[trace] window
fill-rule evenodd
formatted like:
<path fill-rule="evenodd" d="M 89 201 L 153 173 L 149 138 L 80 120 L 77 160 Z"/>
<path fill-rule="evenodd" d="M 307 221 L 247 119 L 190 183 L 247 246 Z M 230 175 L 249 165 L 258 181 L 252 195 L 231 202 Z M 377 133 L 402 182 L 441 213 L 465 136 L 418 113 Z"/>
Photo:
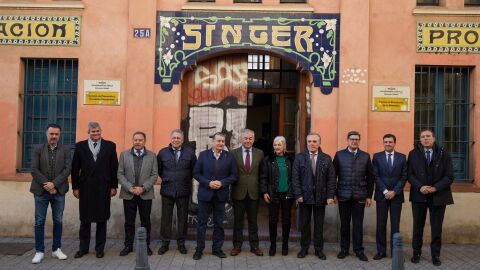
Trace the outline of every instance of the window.
<path fill-rule="evenodd" d="M 280 3 L 306 3 L 306 0 L 280 0 Z"/>
<path fill-rule="evenodd" d="M 279 58 L 267 55 L 261 55 L 249 54 L 247 63 L 248 69 L 248 88 L 259 88 L 292 89 L 298 86 L 299 79 L 295 64 L 292 64 Z"/>
<path fill-rule="evenodd" d="M 431 128 L 435 133 L 437 143 L 442 146 L 450 153 L 453 163 L 455 178 L 457 180 L 467 180 L 469 176 L 468 172 L 470 143 L 469 138 L 469 84 L 470 68 L 464 67 L 447 67 L 425 66 L 417 66 L 415 73 L 415 141 L 418 141 L 420 129 Z"/>
<path fill-rule="evenodd" d="M 69 146 L 73 149 L 75 144 L 77 97 L 78 65 L 78 60 L 62 59 L 24 59 L 25 70 L 24 91 L 23 103 L 24 103 L 22 147 L 22 158 L 21 171 L 31 171 L 31 153 L 36 144 L 46 143 L 45 132 L 45 128 L 48 123 L 56 123 L 60 125 L 62 129 L 60 140 L 62 144 Z"/>
<path fill-rule="evenodd" d="M 237 3 L 262 3 L 262 1 L 260 0 L 235 0 L 232 2 Z"/>
<path fill-rule="evenodd" d="M 439 0 L 417 0 L 417 5 L 422 6 L 430 6 L 430 5 L 434 6 L 438 6 L 439 4 Z"/>
<path fill-rule="evenodd" d="M 480 6 L 480 0 L 465 0 L 465 3 L 464 1 L 465 6 Z"/>

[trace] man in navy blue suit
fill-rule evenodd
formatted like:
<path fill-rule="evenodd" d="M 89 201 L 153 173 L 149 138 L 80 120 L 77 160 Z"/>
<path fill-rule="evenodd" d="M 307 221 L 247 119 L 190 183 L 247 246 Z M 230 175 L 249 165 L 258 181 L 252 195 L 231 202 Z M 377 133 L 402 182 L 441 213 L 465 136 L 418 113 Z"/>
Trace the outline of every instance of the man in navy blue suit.
<path fill-rule="evenodd" d="M 407 163 L 405 155 L 395 151 L 396 137 L 392 134 L 385 134 L 383 138 L 384 151 L 374 154 L 372 162 L 376 186 L 374 198 L 376 202 L 377 215 L 376 234 L 377 253 L 373 259 L 378 260 L 386 257 L 386 229 L 388 214 L 390 210 L 391 236 L 399 230 L 399 226 L 402 207 L 404 200 L 403 190 L 407 176 Z M 389 239 L 392 241 L 392 237 Z"/>
<path fill-rule="evenodd" d="M 197 246 L 193 258 L 195 261 L 201 259 L 205 245 L 205 236 L 209 214 L 213 211 L 214 230 L 213 235 L 212 254 L 220 258 L 226 258 L 225 254 L 222 250 L 224 239 L 224 227 L 223 223 L 225 214 L 225 204 L 229 197 L 229 186 L 233 183 L 238 180 L 237 169 L 235 159 L 229 152 L 224 150 L 225 140 L 225 134 L 221 133 L 216 133 L 213 137 L 213 143 L 212 148 L 202 151 L 194 168 L 193 173 L 194 178 L 199 182 L 198 195 L 198 203 Z"/>

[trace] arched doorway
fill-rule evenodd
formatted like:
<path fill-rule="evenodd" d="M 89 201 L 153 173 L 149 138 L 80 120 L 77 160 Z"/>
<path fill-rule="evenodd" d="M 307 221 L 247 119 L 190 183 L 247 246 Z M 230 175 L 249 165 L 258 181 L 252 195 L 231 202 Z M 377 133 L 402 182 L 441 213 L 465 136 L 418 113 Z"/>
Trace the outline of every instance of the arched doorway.
<path fill-rule="evenodd" d="M 244 128 L 254 129 L 256 136 L 254 146 L 263 150 L 267 156 L 271 151 L 271 146 L 275 136 L 282 135 L 286 137 L 289 151 L 293 153 L 303 150 L 305 143 L 305 135 L 310 127 L 306 103 L 308 99 L 307 92 L 309 82 L 307 74 L 302 73 L 298 70 L 296 64 L 274 55 L 254 53 L 237 53 L 218 56 L 198 63 L 192 70 L 185 72 L 182 82 L 182 129 L 184 130 L 186 143 L 195 148 L 197 153 L 210 147 L 210 137 L 216 132 L 221 131 L 227 134 L 226 146 L 231 150 L 240 146 L 240 131 Z M 260 209 L 258 218 L 260 235 L 268 236 L 268 213 L 266 205 L 262 203 Z M 227 205 L 226 227 L 233 226 L 233 217 Z M 192 197 L 192 216 L 196 212 L 196 188 L 194 183 L 194 193 Z M 195 219 L 191 218 L 191 225 L 195 225 Z"/>

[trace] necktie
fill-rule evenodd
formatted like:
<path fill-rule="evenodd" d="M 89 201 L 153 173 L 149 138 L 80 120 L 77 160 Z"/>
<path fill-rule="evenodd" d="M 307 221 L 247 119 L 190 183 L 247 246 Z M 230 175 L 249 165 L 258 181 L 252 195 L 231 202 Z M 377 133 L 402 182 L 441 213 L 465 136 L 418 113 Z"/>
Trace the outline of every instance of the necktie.
<path fill-rule="evenodd" d="M 94 148 L 96 148 L 97 144 L 97 142 L 94 142 L 93 145 Z"/>
<path fill-rule="evenodd" d="M 315 153 L 311 153 L 311 163 L 312 171 L 313 175 L 316 175 L 316 165 L 315 158 L 316 154 Z"/>
<path fill-rule="evenodd" d="M 249 149 L 244 150 L 246 151 L 245 166 L 246 171 L 249 172 L 250 170 L 250 153 Z"/>
<path fill-rule="evenodd" d="M 179 150 L 178 149 L 174 149 L 175 162 L 178 162 L 178 158 L 179 158 L 178 154 Z"/>
<path fill-rule="evenodd" d="M 392 154 L 390 153 L 389 152 L 387 159 L 388 166 L 390 171 L 392 170 L 393 166 L 392 158 Z"/>
<path fill-rule="evenodd" d="M 141 150 L 136 150 L 137 157 L 140 157 L 141 155 Z"/>
<path fill-rule="evenodd" d="M 428 150 L 426 152 L 427 165 L 429 165 L 431 161 L 431 152 L 432 151 Z"/>

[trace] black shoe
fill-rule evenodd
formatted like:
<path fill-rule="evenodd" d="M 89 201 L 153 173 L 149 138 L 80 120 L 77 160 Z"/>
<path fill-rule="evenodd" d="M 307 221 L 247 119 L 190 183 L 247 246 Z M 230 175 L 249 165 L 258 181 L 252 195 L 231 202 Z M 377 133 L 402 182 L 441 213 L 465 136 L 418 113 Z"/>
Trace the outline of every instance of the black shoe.
<path fill-rule="evenodd" d="M 297 258 L 305 258 L 308 253 L 308 249 L 304 248 L 301 248 L 300 252 L 297 254 Z"/>
<path fill-rule="evenodd" d="M 288 254 L 288 242 L 285 243 L 285 241 L 282 245 L 282 254 L 283 256 L 287 256 Z"/>
<path fill-rule="evenodd" d="M 147 247 L 147 255 L 150 256 L 154 253 L 153 252 L 150 248 L 151 247 Z"/>
<path fill-rule="evenodd" d="M 415 251 L 411 259 L 412 264 L 413 263 L 419 263 L 420 261 L 421 254 L 419 253 L 415 253 Z"/>
<path fill-rule="evenodd" d="M 102 251 L 97 251 L 96 253 L 96 257 L 99 258 L 103 258 L 104 256 L 104 252 Z"/>
<path fill-rule="evenodd" d="M 129 253 L 133 251 L 133 248 L 131 247 L 124 247 L 124 249 L 120 252 L 119 256 L 125 256 L 129 254 Z"/>
<path fill-rule="evenodd" d="M 373 260 L 379 260 L 383 258 L 386 258 L 386 254 L 384 253 L 377 253 L 373 258 Z"/>
<path fill-rule="evenodd" d="M 218 250 L 216 250 L 212 252 L 212 255 L 217 256 L 217 257 L 223 259 L 221 258 L 225 258 L 227 257 L 225 253 L 220 249 Z"/>
<path fill-rule="evenodd" d="M 269 251 L 269 256 L 275 256 L 276 252 L 276 243 L 271 243 Z"/>
<path fill-rule="evenodd" d="M 203 253 L 200 251 L 195 251 L 194 256 L 193 254 L 193 259 L 196 260 L 200 260 L 202 257 Z"/>
<path fill-rule="evenodd" d="M 368 261 L 368 259 L 364 253 L 365 252 L 358 252 L 357 254 L 356 252 L 356 257 L 360 258 L 359 259 L 359 260 L 364 261 Z"/>
<path fill-rule="evenodd" d="M 316 255 L 319 259 L 323 260 L 326 260 L 326 256 L 322 251 L 318 250 L 315 251 L 315 257 Z"/>
<path fill-rule="evenodd" d="M 433 255 L 432 260 L 433 265 L 438 266 L 442 265 L 441 264 L 441 262 L 439 258 L 440 257 L 434 256 Z"/>
<path fill-rule="evenodd" d="M 89 251 L 84 251 L 80 250 L 76 252 L 74 256 L 74 258 L 80 258 L 89 253 L 87 252 Z"/>
<path fill-rule="evenodd" d="M 181 254 L 187 254 L 187 250 L 185 246 L 186 245 L 179 245 L 177 249 L 178 249 Z"/>
<path fill-rule="evenodd" d="M 343 259 L 348 256 L 349 256 L 349 254 L 348 250 L 342 250 L 338 253 L 337 258 L 339 259 Z"/>
<path fill-rule="evenodd" d="M 161 255 L 165 254 L 169 249 L 169 247 L 167 246 L 161 246 L 158 251 L 158 254 Z"/>

